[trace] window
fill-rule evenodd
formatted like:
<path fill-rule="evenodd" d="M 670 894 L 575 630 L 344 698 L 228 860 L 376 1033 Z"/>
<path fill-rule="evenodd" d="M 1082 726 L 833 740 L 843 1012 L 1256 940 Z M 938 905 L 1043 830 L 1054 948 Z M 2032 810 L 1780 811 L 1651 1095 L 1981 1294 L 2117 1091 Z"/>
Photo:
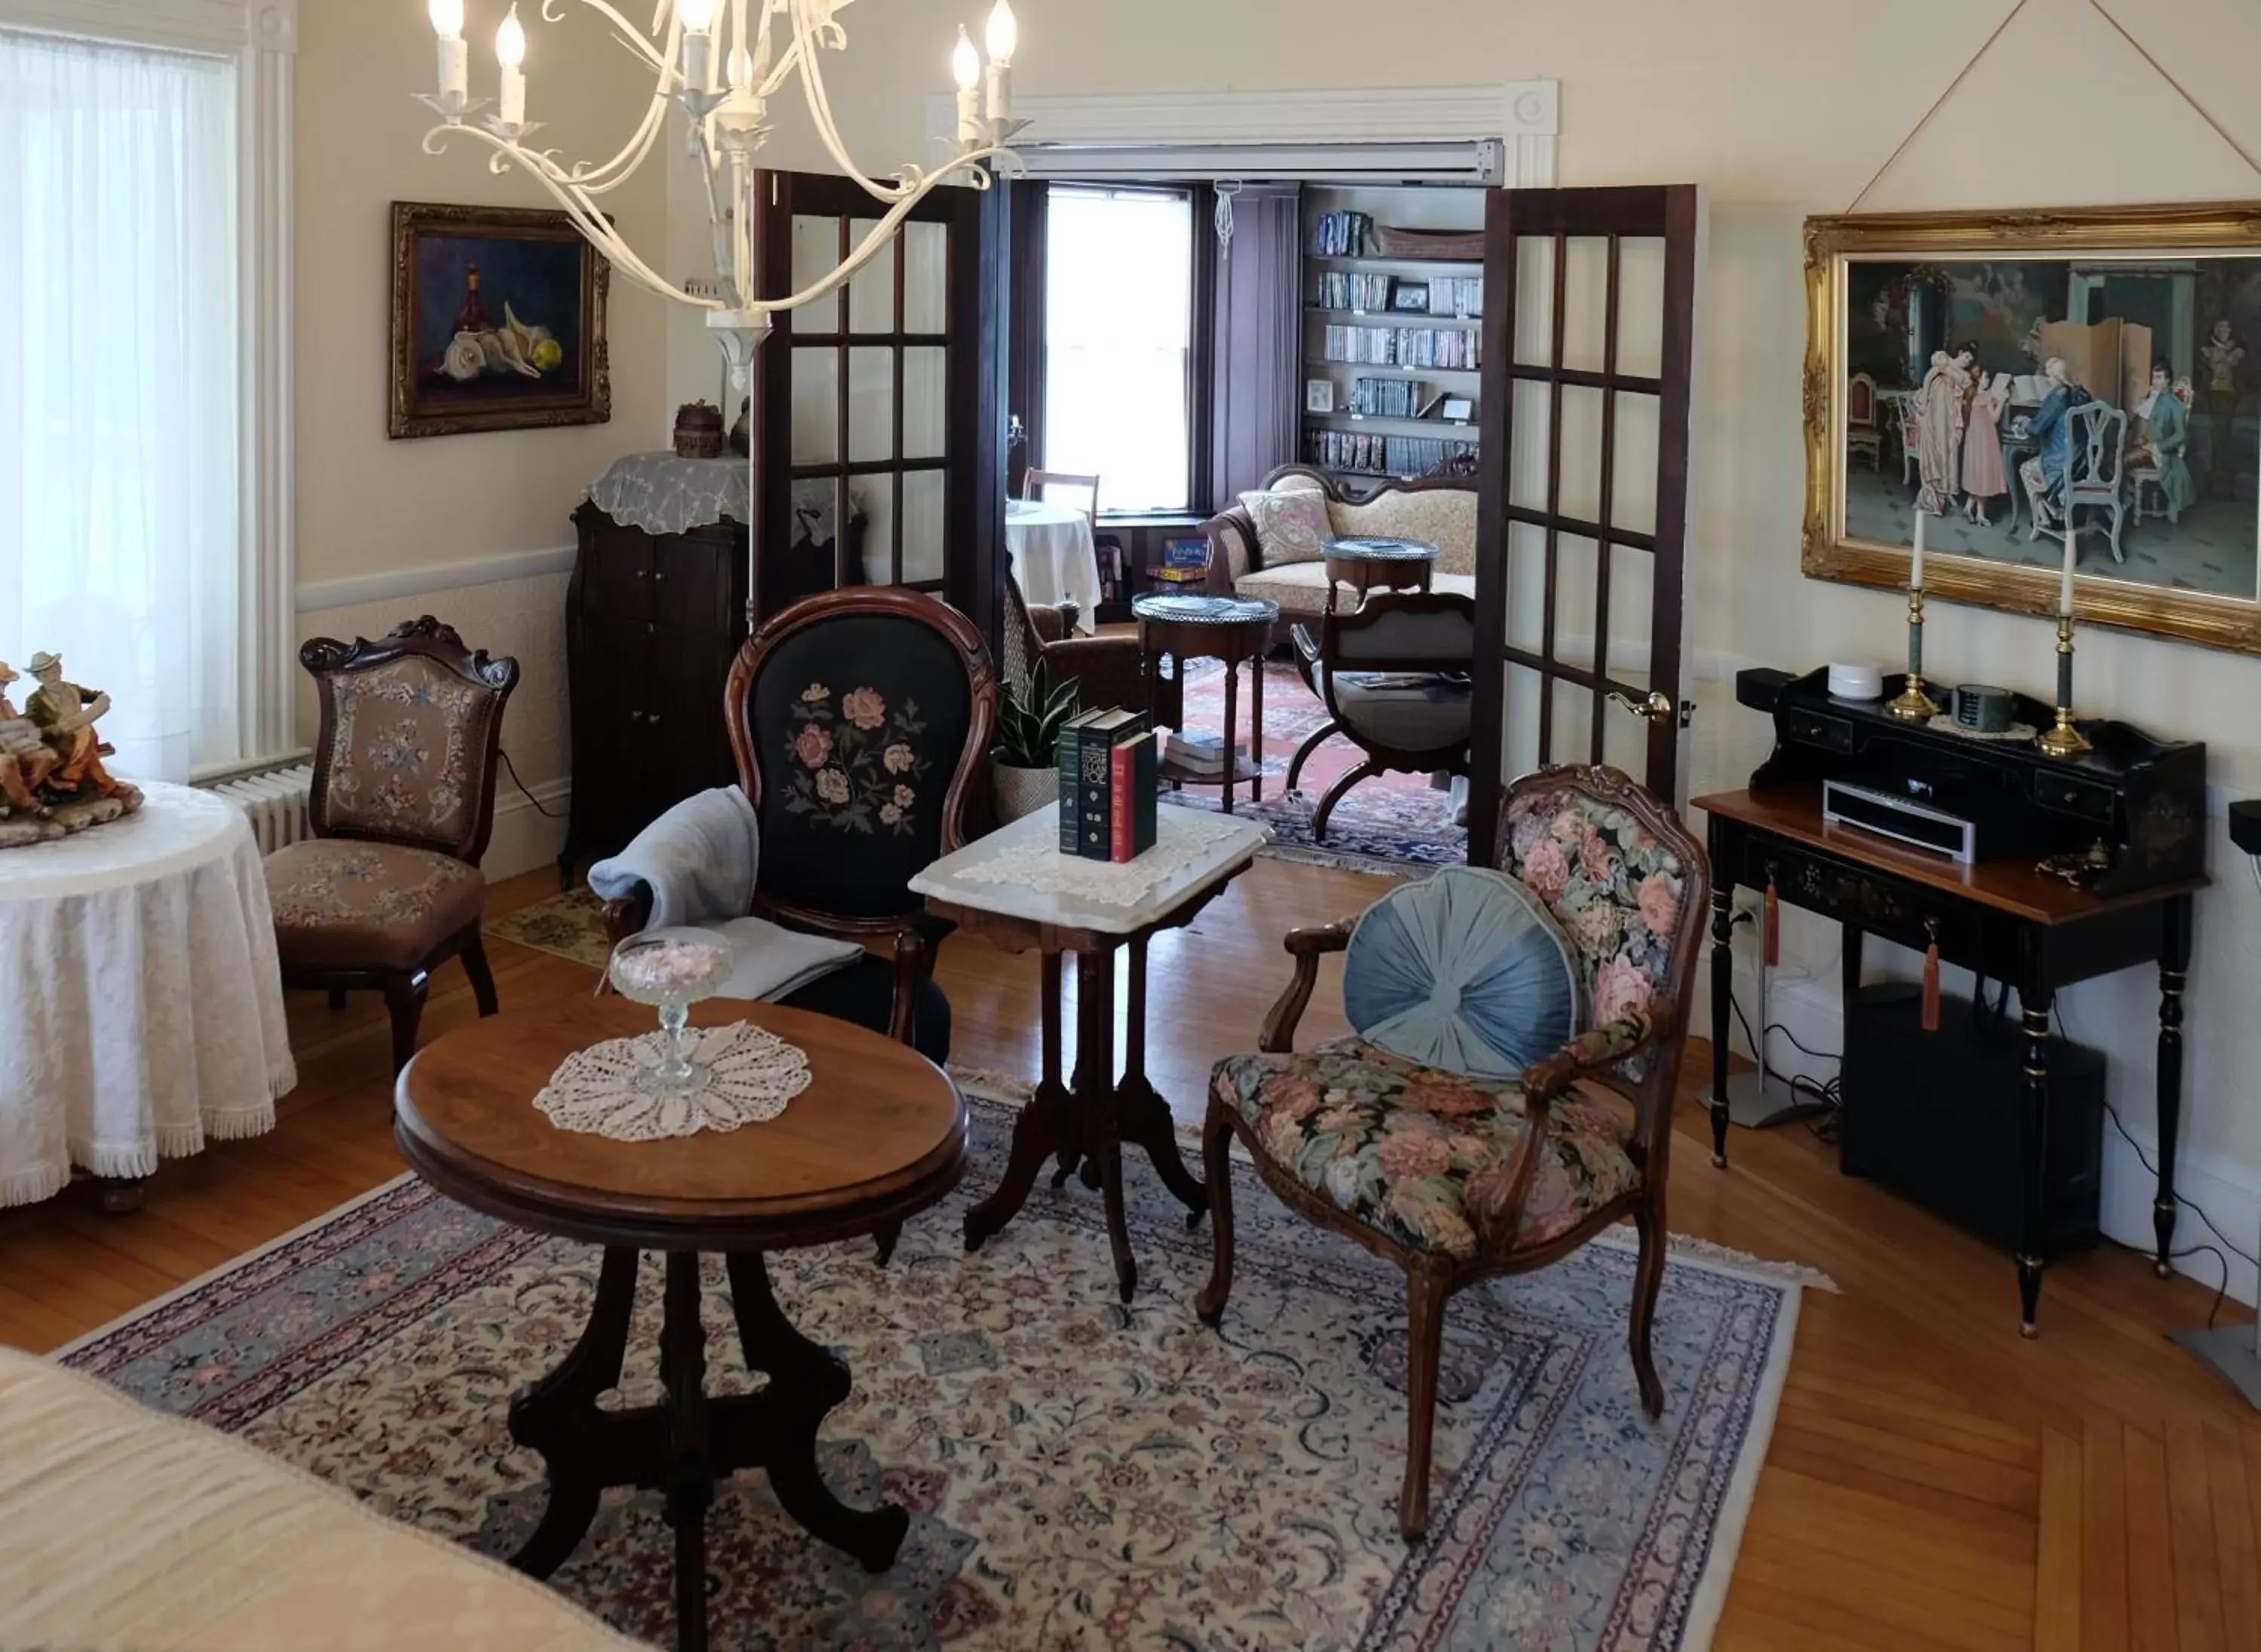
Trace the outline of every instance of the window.
<path fill-rule="evenodd" d="M 101 726 L 124 773 L 176 779 L 244 757 L 242 450 L 235 59 L 0 32 L 0 312 L 10 322 L 0 333 L 0 655 L 21 669 L 35 650 L 61 652 L 68 680 L 109 692 L 114 707 Z"/>
<path fill-rule="evenodd" d="M 1191 502 L 1189 380 L 1192 309 L 1193 223 L 1188 192 L 1054 184 L 1047 202 L 1044 464 L 1046 469 L 1099 475 L 1102 507 L 1109 511 L 1184 510 Z"/>

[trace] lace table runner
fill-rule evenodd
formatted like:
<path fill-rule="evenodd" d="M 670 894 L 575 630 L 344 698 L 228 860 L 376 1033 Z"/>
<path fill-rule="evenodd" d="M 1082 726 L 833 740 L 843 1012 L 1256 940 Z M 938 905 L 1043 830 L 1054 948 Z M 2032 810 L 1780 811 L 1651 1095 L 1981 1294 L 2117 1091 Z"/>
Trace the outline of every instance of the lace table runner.
<path fill-rule="evenodd" d="M 694 1082 L 682 1094 L 658 1093 L 650 1087 L 650 1076 L 667 1053 L 667 1037 L 662 1031 L 607 1040 L 568 1056 L 534 1102 L 557 1128 L 629 1142 L 692 1135 L 701 1130 L 725 1131 L 778 1117 L 812 1080 L 802 1050 L 749 1023 L 692 1029 Z"/>
<path fill-rule="evenodd" d="M 1024 838 L 1001 850 L 994 858 L 957 871 L 955 879 L 962 882 L 1017 885 L 1103 906 L 1133 909 L 1165 880 L 1202 858 L 1212 845 L 1243 824 L 1231 818 L 1165 807 L 1158 810 L 1157 842 L 1152 849 L 1128 862 L 1099 861 L 1060 851 L 1054 842 L 1044 837 Z"/>

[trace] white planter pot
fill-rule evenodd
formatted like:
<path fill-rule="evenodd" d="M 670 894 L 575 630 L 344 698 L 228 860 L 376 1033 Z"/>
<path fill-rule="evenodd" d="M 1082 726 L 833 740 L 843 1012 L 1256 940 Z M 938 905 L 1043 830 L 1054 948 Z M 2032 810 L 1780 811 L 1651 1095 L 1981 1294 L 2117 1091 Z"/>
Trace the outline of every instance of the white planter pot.
<path fill-rule="evenodd" d="M 993 761 L 996 810 L 1001 824 L 1008 823 L 1043 808 L 1058 799 L 1059 774 L 1056 767 L 1032 768 L 1010 765 L 1000 761 Z"/>

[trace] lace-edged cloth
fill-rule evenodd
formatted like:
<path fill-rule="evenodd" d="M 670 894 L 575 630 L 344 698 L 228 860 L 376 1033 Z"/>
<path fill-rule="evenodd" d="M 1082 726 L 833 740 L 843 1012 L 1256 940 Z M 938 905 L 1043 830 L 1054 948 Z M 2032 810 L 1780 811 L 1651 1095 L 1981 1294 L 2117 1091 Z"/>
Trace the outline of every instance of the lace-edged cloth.
<path fill-rule="evenodd" d="M 1232 818 L 1166 807 L 1159 810 L 1155 847 L 1127 862 L 1098 861 L 1060 851 L 1054 842 L 1045 837 L 1026 838 L 999 851 L 993 858 L 958 870 L 954 879 L 962 882 L 1016 885 L 1102 906 L 1127 909 L 1136 907 L 1162 882 L 1202 857 L 1212 844 L 1233 832 L 1238 823 Z"/>
<path fill-rule="evenodd" d="M 812 1081 L 805 1052 L 751 1023 L 693 1029 L 690 1058 L 698 1072 L 693 1084 L 682 1094 L 664 1093 L 650 1088 L 650 1076 L 667 1055 L 667 1038 L 662 1031 L 607 1040 L 568 1056 L 533 1103 L 559 1129 L 626 1141 L 647 1141 L 692 1135 L 704 1130 L 724 1131 L 776 1118 Z"/>

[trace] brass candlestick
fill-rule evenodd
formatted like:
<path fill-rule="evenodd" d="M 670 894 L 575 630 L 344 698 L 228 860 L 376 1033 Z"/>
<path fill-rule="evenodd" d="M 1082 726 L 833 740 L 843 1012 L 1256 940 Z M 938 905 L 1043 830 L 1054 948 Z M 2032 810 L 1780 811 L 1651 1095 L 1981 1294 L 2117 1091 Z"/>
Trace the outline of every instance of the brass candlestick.
<path fill-rule="evenodd" d="M 1904 691 L 1884 707 L 1890 715 L 1905 721 L 1926 721 L 1940 714 L 1941 706 L 1925 693 L 1921 673 L 1924 592 L 1920 585 L 1910 589 L 1907 654 L 1908 666 Z"/>
<path fill-rule="evenodd" d="M 2044 755 L 2067 759 L 2092 751 L 2092 743 L 2078 732 L 2072 722 L 2073 619 L 2070 613 L 2060 614 L 2058 628 L 2058 673 L 2056 725 L 2039 735 L 2037 744 Z"/>

